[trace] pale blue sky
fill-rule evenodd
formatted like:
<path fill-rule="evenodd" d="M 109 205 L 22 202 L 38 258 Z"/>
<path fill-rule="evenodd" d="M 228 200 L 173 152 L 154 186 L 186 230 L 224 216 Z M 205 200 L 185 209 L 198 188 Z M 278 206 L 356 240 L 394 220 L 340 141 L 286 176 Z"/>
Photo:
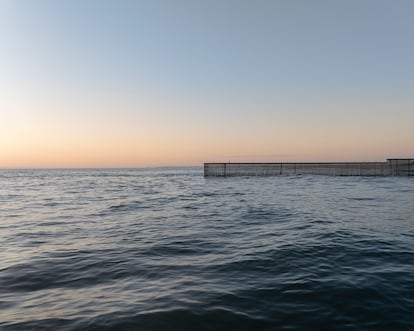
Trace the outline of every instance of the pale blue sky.
<path fill-rule="evenodd" d="M 236 153 L 248 155 L 285 155 L 290 142 L 281 147 L 278 132 L 285 130 L 316 139 L 315 144 L 307 147 L 315 149 L 314 158 L 328 158 L 335 145 L 321 146 L 323 139 L 317 136 L 322 131 L 330 132 L 337 127 L 350 134 L 357 133 L 361 139 L 370 139 L 369 131 L 373 129 L 370 144 L 377 152 L 365 154 L 367 159 L 414 154 L 414 141 L 407 132 L 407 121 L 413 123 L 414 77 L 414 2 L 401 0 L 251 1 L 240 0 L 202 1 L 48 1 L 0 0 L 0 95 L 3 101 L 2 112 L 11 121 L 2 137 L 6 150 L 22 132 L 12 131 L 18 120 L 42 117 L 42 132 L 53 126 L 62 126 L 62 136 L 52 132 L 47 136 L 66 146 L 68 133 L 88 139 L 86 131 L 95 132 L 92 138 L 114 140 L 123 130 L 132 131 L 125 139 L 145 139 L 145 135 L 133 137 L 134 121 L 140 131 L 159 128 L 160 146 L 165 142 L 165 150 L 177 148 L 185 139 L 199 141 L 198 157 L 166 158 L 151 156 L 137 159 L 114 165 L 164 164 L 169 163 L 197 164 L 204 157 L 215 160 L 233 158 L 234 144 L 225 144 L 232 136 L 245 139 L 250 134 L 258 140 L 244 149 L 240 146 Z M 309 159 L 313 156 L 305 153 L 307 142 L 293 141 L 291 159 Z M 79 132 L 67 130 L 65 124 L 66 118 L 84 122 Z M 388 124 L 389 146 L 377 146 L 378 136 Z M 166 132 L 177 138 L 176 145 L 161 136 Z M 364 153 L 355 146 L 354 159 L 364 158 Z M 210 133 L 220 137 L 212 144 L 207 143 Z M 24 137 L 15 149 L 29 146 Z M 355 128 L 349 117 L 364 124 Z M 352 157 L 352 148 L 350 144 L 344 157 Z M 146 127 L 139 119 L 152 118 Z M 184 148 L 182 155 L 195 152 Z M 263 143 L 273 139 L 276 144 Z M 333 141 L 339 137 L 329 134 Z M 345 143 L 338 141 L 338 149 Z"/>

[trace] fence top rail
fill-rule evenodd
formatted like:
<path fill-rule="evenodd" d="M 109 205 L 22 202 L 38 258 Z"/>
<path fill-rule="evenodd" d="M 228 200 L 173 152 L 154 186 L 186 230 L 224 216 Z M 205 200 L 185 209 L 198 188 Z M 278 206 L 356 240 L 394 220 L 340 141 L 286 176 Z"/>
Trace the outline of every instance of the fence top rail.
<path fill-rule="evenodd" d="M 207 162 L 203 164 L 206 165 L 279 165 L 283 164 L 290 165 L 314 165 L 318 164 L 329 165 L 353 164 L 360 165 L 358 164 L 363 164 L 374 165 L 372 164 L 381 165 L 387 165 L 387 162 L 377 162 L 373 161 L 375 162 Z M 402 159 L 397 159 L 400 160 Z"/>

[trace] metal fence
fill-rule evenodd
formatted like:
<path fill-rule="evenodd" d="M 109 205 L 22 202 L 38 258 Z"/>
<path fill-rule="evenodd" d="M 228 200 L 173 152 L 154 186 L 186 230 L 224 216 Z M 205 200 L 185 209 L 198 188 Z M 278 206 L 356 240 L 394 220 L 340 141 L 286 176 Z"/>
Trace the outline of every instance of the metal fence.
<path fill-rule="evenodd" d="M 318 163 L 314 162 L 310 163 L 216 163 L 204 163 L 204 176 L 226 177 L 227 176 L 264 176 L 287 175 L 302 175 L 306 174 L 319 175 L 344 176 L 414 176 L 414 159 L 387 159 L 387 162 L 342 162 L 328 163 L 324 162 Z"/>

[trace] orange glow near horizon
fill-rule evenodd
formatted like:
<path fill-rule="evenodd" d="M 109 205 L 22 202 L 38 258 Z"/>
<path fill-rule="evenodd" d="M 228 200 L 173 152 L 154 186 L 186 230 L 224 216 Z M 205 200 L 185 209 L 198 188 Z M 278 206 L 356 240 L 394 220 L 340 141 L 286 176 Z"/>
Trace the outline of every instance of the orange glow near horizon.
<path fill-rule="evenodd" d="M 200 165 L 204 162 L 221 161 L 241 162 L 246 161 L 357 161 L 381 161 L 388 157 L 410 157 L 405 151 L 410 147 L 408 142 L 394 146 L 383 141 L 376 145 L 369 141 L 365 143 L 345 142 L 338 139 L 333 139 L 325 144 L 317 140 L 307 142 L 303 137 L 287 138 L 275 137 L 277 143 L 265 142 L 250 142 L 246 139 L 236 139 L 238 143 L 232 142 L 223 144 L 198 140 L 194 142 L 187 142 L 173 139 L 152 143 L 150 137 L 148 142 L 127 143 L 122 141 L 110 144 L 106 142 L 91 144 L 85 144 L 54 141 L 50 144 L 35 145 L 37 144 L 14 145 L 7 148 L 2 147 L 0 166 L 4 168 L 59 167 L 132 167 L 153 166 Z"/>
<path fill-rule="evenodd" d="M 338 105 L 333 103 L 305 104 L 274 103 L 266 104 L 210 104 L 198 105 L 182 102 L 169 103 L 136 101 L 122 104 L 113 99 L 111 103 L 106 99 L 100 103 L 95 100 L 83 100 L 74 105 L 44 100 L 11 101 L 7 104 L 4 100 L 0 102 L 6 111 L 0 124 L 0 168 L 46 168 L 188 166 L 202 165 L 202 162 L 297 161 L 382 161 L 389 157 L 412 157 L 414 153 L 410 128 L 414 115 L 402 122 L 398 115 L 398 111 L 406 115 L 411 103 L 397 106 L 393 104 L 359 102 Z M 219 116 L 235 110 L 239 112 L 238 116 Z M 123 111 L 117 110 L 120 103 Z M 198 112 L 192 112 L 197 107 Z"/>

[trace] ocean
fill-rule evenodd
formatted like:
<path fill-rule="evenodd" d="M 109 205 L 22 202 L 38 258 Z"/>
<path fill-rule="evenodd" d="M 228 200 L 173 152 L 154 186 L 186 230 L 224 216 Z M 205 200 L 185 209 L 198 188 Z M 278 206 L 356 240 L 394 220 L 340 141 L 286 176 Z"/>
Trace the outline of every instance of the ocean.
<path fill-rule="evenodd" d="M 414 330 L 414 177 L 357 177 L 301 176 L 205 178 L 201 168 L 151 168 L 133 169 L 0 170 L 0 330 L 326 330 Z"/>

